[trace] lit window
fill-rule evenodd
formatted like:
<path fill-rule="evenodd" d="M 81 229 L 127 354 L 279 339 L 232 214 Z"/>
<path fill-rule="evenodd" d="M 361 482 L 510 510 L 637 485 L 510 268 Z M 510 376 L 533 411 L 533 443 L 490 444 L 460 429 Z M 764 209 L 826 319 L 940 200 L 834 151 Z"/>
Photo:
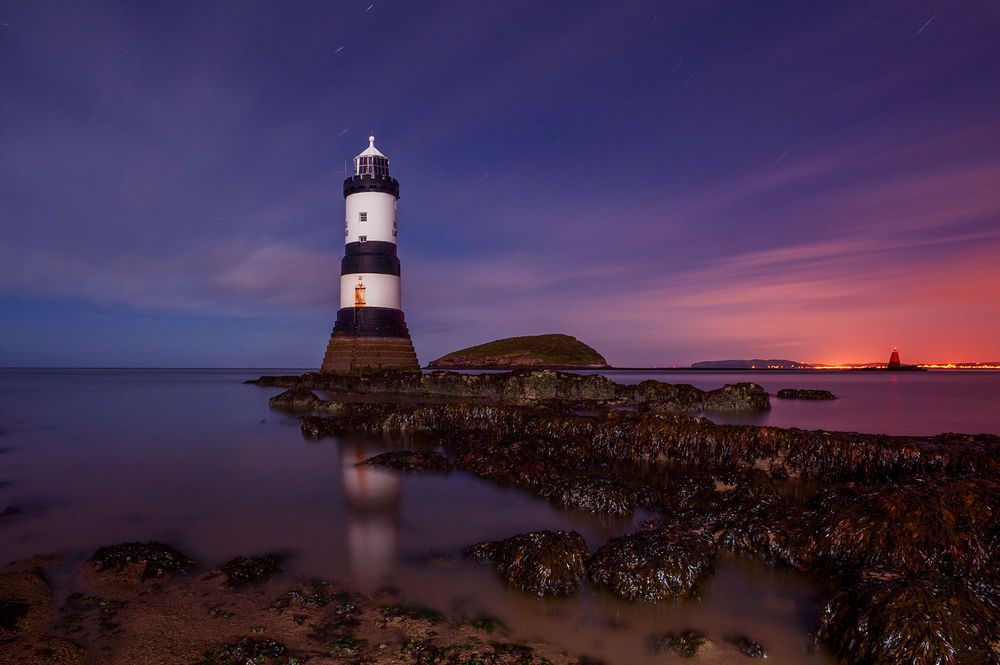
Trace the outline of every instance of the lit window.
<path fill-rule="evenodd" d="M 359 221 L 362 222 L 366 222 L 367 220 L 367 212 L 359 212 Z"/>

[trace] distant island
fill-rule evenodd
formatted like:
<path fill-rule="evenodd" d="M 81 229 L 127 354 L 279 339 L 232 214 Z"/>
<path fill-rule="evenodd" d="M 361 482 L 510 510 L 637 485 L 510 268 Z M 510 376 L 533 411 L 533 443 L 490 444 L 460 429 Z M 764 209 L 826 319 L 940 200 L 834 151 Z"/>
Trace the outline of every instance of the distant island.
<path fill-rule="evenodd" d="M 808 369 L 813 367 L 813 365 L 796 361 L 783 359 L 732 359 L 728 360 L 704 361 L 693 363 L 690 367 L 698 369 Z"/>
<path fill-rule="evenodd" d="M 570 369 L 601 369 L 610 367 L 604 357 L 591 347 L 572 336 L 563 334 L 546 334 L 541 335 L 506 338 L 452 352 L 429 363 L 427 368 L 436 369 L 503 369 L 526 368 Z"/>

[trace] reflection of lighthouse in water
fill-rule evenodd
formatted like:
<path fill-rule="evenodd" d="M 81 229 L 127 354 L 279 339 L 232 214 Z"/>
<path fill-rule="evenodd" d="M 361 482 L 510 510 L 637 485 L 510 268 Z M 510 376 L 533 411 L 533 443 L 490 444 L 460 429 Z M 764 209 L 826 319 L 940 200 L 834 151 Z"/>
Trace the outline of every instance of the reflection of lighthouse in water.
<path fill-rule="evenodd" d="M 348 508 L 347 543 L 350 572 L 355 582 L 376 583 L 391 574 L 395 568 L 399 549 L 399 502 L 401 491 L 401 481 L 397 475 L 368 466 L 356 466 L 371 455 L 363 443 L 344 443 L 341 447 L 342 476 Z"/>

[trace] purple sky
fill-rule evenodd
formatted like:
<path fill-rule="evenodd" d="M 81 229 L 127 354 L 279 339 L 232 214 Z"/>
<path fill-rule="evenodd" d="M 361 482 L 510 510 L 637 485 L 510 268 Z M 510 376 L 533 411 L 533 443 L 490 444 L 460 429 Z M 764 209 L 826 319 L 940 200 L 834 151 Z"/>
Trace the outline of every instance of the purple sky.
<path fill-rule="evenodd" d="M 1000 0 L 973 2 L 433 2 L 285 2 L 8 2 L 0 13 L 0 365 L 163 366 L 318 366 L 336 314 L 342 237 L 344 162 L 366 147 L 371 128 L 402 186 L 399 219 L 405 312 L 421 362 L 461 347 L 504 336 L 562 331 L 580 337 L 617 365 L 663 365 L 732 357 L 775 357 L 817 362 L 882 360 L 898 344 L 905 362 L 1000 358 Z"/>

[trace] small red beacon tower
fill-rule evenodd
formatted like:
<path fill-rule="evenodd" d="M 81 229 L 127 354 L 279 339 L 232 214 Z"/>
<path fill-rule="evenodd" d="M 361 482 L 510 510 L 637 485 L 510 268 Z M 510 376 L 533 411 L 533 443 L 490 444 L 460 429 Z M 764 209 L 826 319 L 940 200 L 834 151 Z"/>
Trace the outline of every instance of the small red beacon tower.
<path fill-rule="evenodd" d="M 897 349 L 893 348 L 887 367 L 887 369 L 899 369 L 901 365 L 899 354 Z"/>

